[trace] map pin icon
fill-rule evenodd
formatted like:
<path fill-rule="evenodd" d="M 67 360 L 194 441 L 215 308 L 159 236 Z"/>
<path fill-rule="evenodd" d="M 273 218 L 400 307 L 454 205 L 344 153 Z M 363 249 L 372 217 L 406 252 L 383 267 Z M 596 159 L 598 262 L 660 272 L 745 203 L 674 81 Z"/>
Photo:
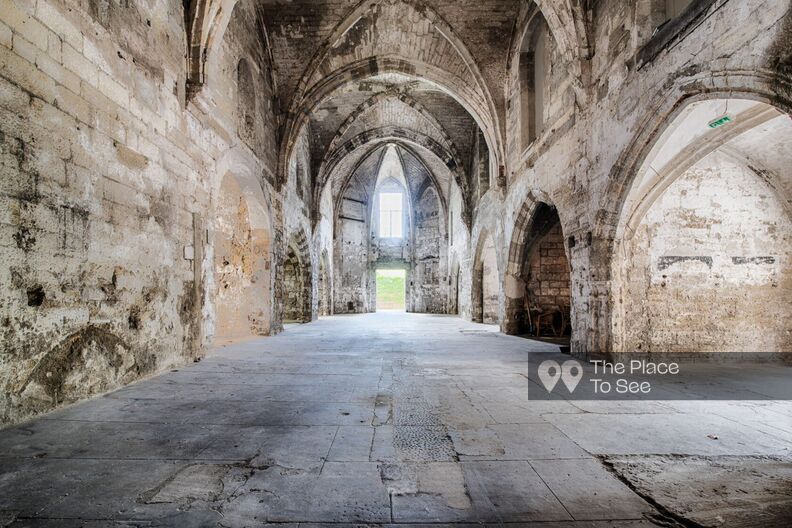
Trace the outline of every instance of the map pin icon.
<path fill-rule="evenodd" d="M 563 363 L 561 370 L 561 378 L 565 386 L 566 386 L 570 393 L 574 391 L 582 377 L 582 368 L 579 362 L 572 360 L 568 360 Z"/>
<path fill-rule="evenodd" d="M 552 392 L 558 381 L 561 376 L 561 368 L 557 362 L 553 360 L 546 360 L 540 364 L 537 371 L 540 380 L 548 392 Z M 551 373 L 551 368 L 553 372 Z"/>

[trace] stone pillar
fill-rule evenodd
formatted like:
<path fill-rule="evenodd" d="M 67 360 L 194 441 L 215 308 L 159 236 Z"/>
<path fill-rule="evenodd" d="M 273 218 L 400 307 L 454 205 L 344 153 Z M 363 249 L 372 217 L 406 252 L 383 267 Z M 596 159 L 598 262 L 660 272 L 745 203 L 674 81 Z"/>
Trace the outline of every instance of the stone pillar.
<path fill-rule="evenodd" d="M 610 327 L 612 303 L 611 296 L 610 241 L 602 238 L 596 238 L 589 232 L 584 232 L 581 240 L 576 240 L 575 246 L 570 249 L 572 303 L 571 308 L 572 330 L 571 352 L 576 357 L 586 359 L 607 357 L 611 351 Z"/>

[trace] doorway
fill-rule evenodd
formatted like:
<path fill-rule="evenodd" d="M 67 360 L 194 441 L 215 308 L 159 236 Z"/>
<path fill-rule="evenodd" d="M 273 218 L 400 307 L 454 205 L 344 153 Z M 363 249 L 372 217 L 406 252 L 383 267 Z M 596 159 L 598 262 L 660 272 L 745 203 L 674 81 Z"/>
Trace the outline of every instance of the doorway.
<path fill-rule="evenodd" d="M 313 321 L 312 276 L 311 261 L 305 234 L 301 232 L 293 236 L 287 247 L 282 270 L 283 290 L 283 323 L 307 323 Z"/>
<path fill-rule="evenodd" d="M 471 317 L 473 321 L 486 324 L 499 324 L 499 304 L 500 284 L 495 245 L 492 237 L 487 232 L 482 232 L 479 239 L 476 262 L 474 266 L 473 273 Z"/>
<path fill-rule="evenodd" d="M 376 311 L 405 311 L 406 270 L 401 269 L 376 269 Z"/>

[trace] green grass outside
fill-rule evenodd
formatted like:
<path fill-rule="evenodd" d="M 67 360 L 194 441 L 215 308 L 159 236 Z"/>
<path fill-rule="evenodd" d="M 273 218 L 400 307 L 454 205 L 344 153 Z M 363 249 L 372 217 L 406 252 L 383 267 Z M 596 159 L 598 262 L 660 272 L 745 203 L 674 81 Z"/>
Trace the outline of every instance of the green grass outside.
<path fill-rule="evenodd" d="M 377 301 L 377 310 L 405 310 L 405 278 L 403 270 L 377 270 L 376 275 Z"/>

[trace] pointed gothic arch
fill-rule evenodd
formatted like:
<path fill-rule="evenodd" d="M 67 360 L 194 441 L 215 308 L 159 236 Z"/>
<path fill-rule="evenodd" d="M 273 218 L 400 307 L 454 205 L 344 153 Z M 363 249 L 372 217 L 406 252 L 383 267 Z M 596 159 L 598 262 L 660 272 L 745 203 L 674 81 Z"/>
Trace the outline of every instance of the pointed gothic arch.
<path fill-rule="evenodd" d="M 299 230 L 291 236 L 285 248 L 283 264 L 283 314 L 282 319 L 284 323 L 294 322 L 303 323 L 311 322 L 313 318 L 313 285 L 312 281 L 313 271 L 308 239 L 303 231 Z"/>

